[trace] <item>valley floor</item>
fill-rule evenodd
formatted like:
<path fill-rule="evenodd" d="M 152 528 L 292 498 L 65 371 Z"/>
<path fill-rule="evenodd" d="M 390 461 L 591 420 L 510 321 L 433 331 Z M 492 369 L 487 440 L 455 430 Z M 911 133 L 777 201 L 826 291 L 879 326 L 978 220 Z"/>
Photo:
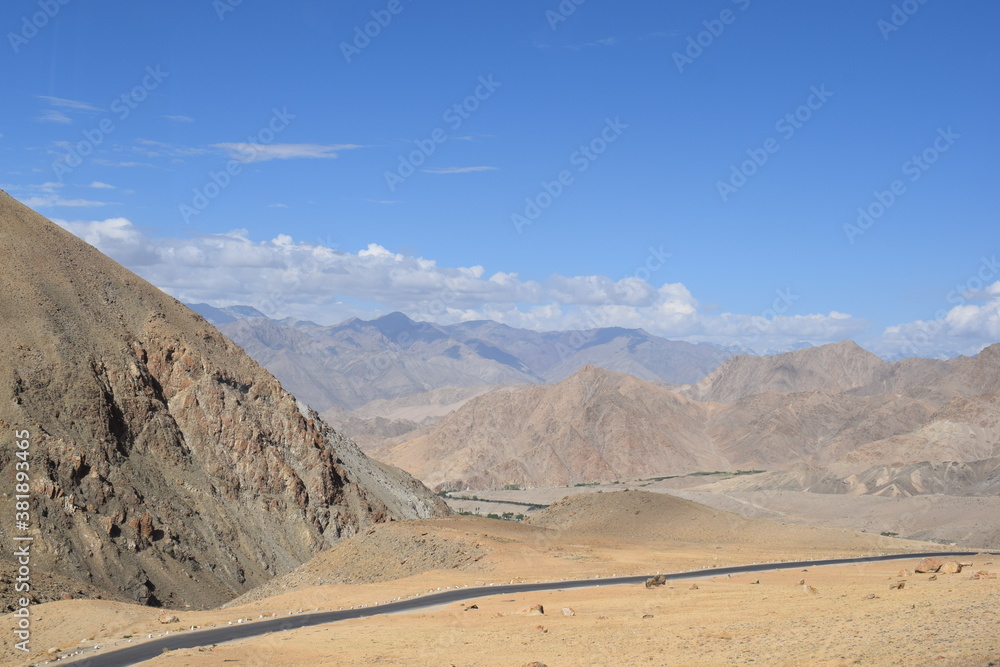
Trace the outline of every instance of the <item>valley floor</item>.
<path fill-rule="evenodd" d="M 435 665 L 517 667 L 537 661 L 548 666 L 619 665 L 888 664 L 983 665 L 1000 660 L 1000 581 L 974 573 L 1000 571 L 1000 557 L 976 556 L 962 574 L 911 575 L 917 560 L 709 577 L 646 590 L 642 584 L 486 597 L 406 614 L 384 615 L 279 633 L 221 645 L 175 651 L 151 661 L 148 665 Z M 311 612 L 374 604 L 451 587 L 646 574 L 739 564 L 937 550 L 941 546 L 851 531 L 827 529 L 742 517 L 663 494 L 636 492 L 585 494 L 557 503 L 525 524 L 463 516 L 382 524 L 339 545 L 224 607 L 207 611 L 161 610 L 107 601 L 67 600 L 34 606 L 32 653 L 23 660 L 13 651 L 12 616 L 0 617 L 0 648 L 6 664 L 39 664 L 62 656 L 87 657 L 172 633 Z M 529 613 L 533 605 L 543 605 L 544 614 Z M 899 580 L 907 581 L 902 589 L 889 589 Z"/>

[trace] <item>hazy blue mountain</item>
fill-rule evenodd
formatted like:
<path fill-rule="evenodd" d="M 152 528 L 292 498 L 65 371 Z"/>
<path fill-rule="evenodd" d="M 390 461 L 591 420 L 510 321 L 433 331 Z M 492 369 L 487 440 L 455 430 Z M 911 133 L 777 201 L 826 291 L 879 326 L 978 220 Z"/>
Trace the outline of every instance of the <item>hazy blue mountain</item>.
<path fill-rule="evenodd" d="M 440 388 L 560 381 L 589 364 L 649 381 L 673 384 L 694 384 L 733 354 L 717 346 L 668 340 L 639 329 L 605 328 L 582 331 L 535 332 L 484 320 L 445 326 L 415 321 L 398 311 L 369 321 L 353 318 L 332 327 L 295 319 L 271 320 L 249 307 L 237 306 L 221 309 L 192 305 L 261 364 L 277 376 L 288 389 L 320 411 L 335 407 L 352 410 L 373 400 L 407 396 Z"/>

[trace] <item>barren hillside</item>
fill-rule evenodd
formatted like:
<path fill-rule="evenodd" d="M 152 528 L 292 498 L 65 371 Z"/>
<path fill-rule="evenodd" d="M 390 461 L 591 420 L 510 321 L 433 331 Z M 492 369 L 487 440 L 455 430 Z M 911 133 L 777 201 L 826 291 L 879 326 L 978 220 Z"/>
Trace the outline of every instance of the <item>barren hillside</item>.
<path fill-rule="evenodd" d="M 293 567 L 341 539 L 381 520 L 437 515 L 446 510 L 428 490 L 403 472 L 370 460 L 281 387 L 275 379 L 194 312 L 39 215 L 0 192 L 0 244 L 5 250 L 0 282 L 0 425 L 11 438 L 15 431 L 30 431 L 32 565 L 150 604 L 217 604 Z M 0 449 L 0 477 L 13 480 L 14 448 Z M 12 512 L 0 516 L 0 529 L 8 546 L 14 529 Z"/>

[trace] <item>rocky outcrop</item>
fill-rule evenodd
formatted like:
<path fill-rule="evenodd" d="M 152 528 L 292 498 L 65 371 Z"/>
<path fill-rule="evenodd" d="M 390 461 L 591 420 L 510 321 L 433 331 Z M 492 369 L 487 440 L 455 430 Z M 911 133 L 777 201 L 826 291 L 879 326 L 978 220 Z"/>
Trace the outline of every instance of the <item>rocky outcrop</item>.
<path fill-rule="evenodd" d="M 0 192 L 0 245 L 5 249 L 0 278 L 0 431 L 8 441 L 24 430 L 30 434 L 31 510 L 32 564 L 145 603 L 215 605 L 305 561 L 321 549 L 375 522 L 440 514 L 448 511 L 427 489 L 401 471 L 370 460 L 281 387 L 274 378 L 195 313 L 55 225 Z M 13 479 L 14 447 L 0 448 L 0 478 Z M 0 528 L 8 540 L 15 528 L 3 514 Z"/>
<path fill-rule="evenodd" d="M 914 568 L 914 572 L 919 573 L 931 573 L 938 572 L 944 563 L 939 558 L 933 557 L 927 557 L 920 560 L 918 564 Z"/>

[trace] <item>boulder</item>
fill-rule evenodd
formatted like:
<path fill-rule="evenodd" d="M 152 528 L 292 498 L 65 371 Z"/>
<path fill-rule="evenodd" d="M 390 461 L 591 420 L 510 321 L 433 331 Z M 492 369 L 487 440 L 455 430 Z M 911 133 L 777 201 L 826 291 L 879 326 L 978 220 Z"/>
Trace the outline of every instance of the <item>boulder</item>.
<path fill-rule="evenodd" d="M 179 622 L 179 618 L 175 615 L 166 613 L 160 615 L 158 620 L 162 624 L 168 624 L 175 623 Z"/>
<path fill-rule="evenodd" d="M 573 609 L 568 607 L 564 607 L 561 611 L 563 616 L 574 616 L 576 615 L 574 610 Z"/>
<path fill-rule="evenodd" d="M 645 583 L 646 588 L 652 588 L 656 586 L 664 586 L 666 582 L 666 578 L 664 574 L 659 574 L 654 576 L 647 579 Z"/>
<path fill-rule="evenodd" d="M 939 568 L 938 572 L 944 574 L 956 574 L 962 572 L 962 565 L 957 562 L 953 561 L 947 561 Z"/>
<path fill-rule="evenodd" d="M 892 584 L 890 585 L 889 589 L 892 590 L 896 589 L 901 590 L 905 587 L 905 581 L 899 581 Z"/>
<path fill-rule="evenodd" d="M 935 557 L 927 557 L 920 560 L 914 570 L 917 573 L 933 573 L 938 571 L 944 563 L 941 560 Z"/>
<path fill-rule="evenodd" d="M 543 605 L 539 604 L 535 604 L 526 612 L 530 615 L 544 615 L 544 609 Z"/>

